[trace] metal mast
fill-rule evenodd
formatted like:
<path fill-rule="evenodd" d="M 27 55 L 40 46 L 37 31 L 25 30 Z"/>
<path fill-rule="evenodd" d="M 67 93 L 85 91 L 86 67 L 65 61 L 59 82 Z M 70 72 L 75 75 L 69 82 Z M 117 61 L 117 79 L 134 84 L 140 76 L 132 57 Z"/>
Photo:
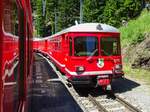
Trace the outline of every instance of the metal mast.
<path fill-rule="evenodd" d="M 83 0 L 80 0 L 80 25 L 83 21 Z"/>
<path fill-rule="evenodd" d="M 43 16 L 45 16 L 46 10 L 46 0 L 42 0 L 43 10 Z"/>
<path fill-rule="evenodd" d="M 57 31 L 57 13 L 56 6 L 54 10 L 55 16 L 55 32 L 54 33 L 58 32 Z"/>

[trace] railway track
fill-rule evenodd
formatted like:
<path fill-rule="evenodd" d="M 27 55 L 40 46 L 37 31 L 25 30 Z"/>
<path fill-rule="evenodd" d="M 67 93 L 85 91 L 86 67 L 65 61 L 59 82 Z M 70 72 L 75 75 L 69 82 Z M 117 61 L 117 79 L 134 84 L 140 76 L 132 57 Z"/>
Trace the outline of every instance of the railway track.
<path fill-rule="evenodd" d="M 131 111 L 134 112 L 143 112 L 129 103 L 127 102 L 123 99 L 117 95 L 115 95 L 117 101 L 121 103 L 122 104 Z"/>
<path fill-rule="evenodd" d="M 88 97 L 90 101 L 92 101 L 93 104 L 95 104 L 100 112 L 109 112 L 103 107 L 104 106 L 100 104 L 93 96 L 89 94 Z"/>
<path fill-rule="evenodd" d="M 111 94 L 109 98 L 108 98 L 106 94 L 104 95 L 95 96 L 91 95 L 95 93 L 92 92 L 90 93 L 86 96 L 80 96 L 73 87 L 70 87 L 68 88 L 72 94 L 79 103 L 81 106 L 82 104 L 82 106 L 85 111 L 86 112 L 143 112 L 131 104 L 126 101 L 122 98 L 117 95 Z"/>
<path fill-rule="evenodd" d="M 109 99 L 105 97 L 101 96 L 97 97 L 94 97 L 90 94 L 89 93 L 88 97 L 91 102 L 95 105 L 96 105 L 99 111 L 100 112 L 142 112 L 142 111 L 132 105 L 117 95 L 115 95 L 113 94 L 112 98 L 109 98 Z"/>
<path fill-rule="evenodd" d="M 50 61 L 49 63 L 57 74 L 64 84 L 66 84 L 66 86 L 69 91 L 74 98 L 85 112 L 142 112 L 142 111 L 135 107 L 134 106 L 123 99 L 121 98 L 117 95 L 111 94 L 107 94 L 111 97 L 108 98 L 106 94 L 98 95 L 96 96 L 93 94 L 97 92 L 92 91 L 94 92 L 90 92 L 85 96 L 80 96 L 74 88 L 73 86 L 69 87 L 71 86 L 68 87 L 66 83 L 68 82 L 66 80 L 59 71 L 57 71 L 53 64 Z"/>

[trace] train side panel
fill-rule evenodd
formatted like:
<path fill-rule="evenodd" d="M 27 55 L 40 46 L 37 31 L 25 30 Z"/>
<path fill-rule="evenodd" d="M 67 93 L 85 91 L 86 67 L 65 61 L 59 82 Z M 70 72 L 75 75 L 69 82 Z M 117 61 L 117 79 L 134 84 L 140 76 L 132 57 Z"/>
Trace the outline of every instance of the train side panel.
<path fill-rule="evenodd" d="M 67 58 L 68 54 L 68 52 L 67 48 L 68 50 L 68 45 L 66 44 L 68 44 L 66 39 L 66 35 L 64 34 L 65 35 L 60 35 L 60 36 L 49 39 L 47 45 L 48 43 L 47 47 L 48 46 L 47 52 L 50 57 L 61 71 L 65 73 L 65 64 L 68 57 Z"/>
<path fill-rule="evenodd" d="M 17 28 L 15 28 L 16 23 L 12 23 L 13 19 L 18 16 L 16 12 L 15 12 L 16 14 L 14 18 L 12 14 L 14 12 L 12 11 L 17 11 L 17 3 L 13 3 L 9 1 L 3 1 L 3 3 L 2 5 L 4 9 L 1 13 L 2 13 L 2 19 L 3 23 L 1 27 L 4 28 L 2 31 L 1 35 L 3 39 L 2 42 L 2 70 L 1 68 L 2 74 L 2 81 L 3 85 L 2 90 L 4 90 L 3 92 L 3 96 L 1 97 L 3 102 L 2 102 L 1 106 L 2 112 L 6 112 L 10 111 L 10 112 L 14 110 L 15 111 L 17 111 L 17 108 L 15 107 L 19 106 L 19 100 L 17 99 L 18 93 L 18 84 L 16 83 L 17 81 L 17 73 L 15 70 L 15 69 L 17 65 L 17 60 L 19 57 L 18 51 L 19 51 L 18 39 L 17 35 L 18 36 L 17 32 L 15 32 Z M 11 93 L 13 94 L 10 94 Z"/>
<path fill-rule="evenodd" d="M 1 62 L 0 67 L 0 85 L 1 83 L 0 90 L 0 112 L 12 112 L 23 111 L 23 109 L 27 103 L 23 103 L 27 101 L 27 100 L 26 96 L 28 91 L 27 90 L 28 85 L 29 87 L 29 82 L 28 82 L 31 77 L 32 67 L 31 68 L 32 62 L 32 23 L 31 18 L 32 20 L 31 14 L 31 10 L 30 5 L 28 0 L 1 0 L 0 3 L 1 8 L 0 19 L 0 45 L 1 43 L 0 50 L 0 58 Z M 28 17 L 26 14 L 28 11 Z"/>

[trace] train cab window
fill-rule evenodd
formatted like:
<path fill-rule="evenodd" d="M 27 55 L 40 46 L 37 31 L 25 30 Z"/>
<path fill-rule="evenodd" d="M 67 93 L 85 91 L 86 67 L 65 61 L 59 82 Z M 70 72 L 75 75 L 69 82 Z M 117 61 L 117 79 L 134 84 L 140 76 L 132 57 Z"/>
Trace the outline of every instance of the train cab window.
<path fill-rule="evenodd" d="M 74 42 L 74 52 L 75 50 L 74 55 L 77 56 L 98 56 L 98 41 L 97 37 L 91 36 L 81 36 L 79 37 L 75 37 Z"/>
<path fill-rule="evenodd" d="M 18 12 L 17 7 L 16 0 L 3 0 L 4 12 L 4 20 L 3 18 L 4 22 L 4 28 L 5 32 L 10 33 L 14 35 L 18 36 Z"/>
<path fill-rule="evenodd" d="M 120 50 L 119 45 L 120 47 L 119 42 L 119 38 L 106 37 L 102 37 L 104 38 L 101 38 L 101 43 L 100 41 L 101 45 L 101 55 L 106 56 L 113 56 L 120 55 L 120 51 L 119 48 Z"/>

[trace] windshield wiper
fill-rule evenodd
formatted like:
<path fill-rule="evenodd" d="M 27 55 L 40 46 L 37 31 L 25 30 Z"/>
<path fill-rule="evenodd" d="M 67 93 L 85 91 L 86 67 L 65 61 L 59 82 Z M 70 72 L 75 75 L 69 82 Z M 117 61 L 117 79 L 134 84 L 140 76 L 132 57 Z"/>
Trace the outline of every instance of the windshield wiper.
<path fill-rule="evenodd" d="M 90 55 L 89 57 L 88 55 L 87 61 L 91 61 L 92 57 L 93 55 L 94 57 L 94 55 L 98 50 L 99 49 L 95 49 Z"/>
<path fill-rule="evenodd" d="M 107 56 L 110 56 L 110 54 L 104 50 L 100 50 Z"/>

